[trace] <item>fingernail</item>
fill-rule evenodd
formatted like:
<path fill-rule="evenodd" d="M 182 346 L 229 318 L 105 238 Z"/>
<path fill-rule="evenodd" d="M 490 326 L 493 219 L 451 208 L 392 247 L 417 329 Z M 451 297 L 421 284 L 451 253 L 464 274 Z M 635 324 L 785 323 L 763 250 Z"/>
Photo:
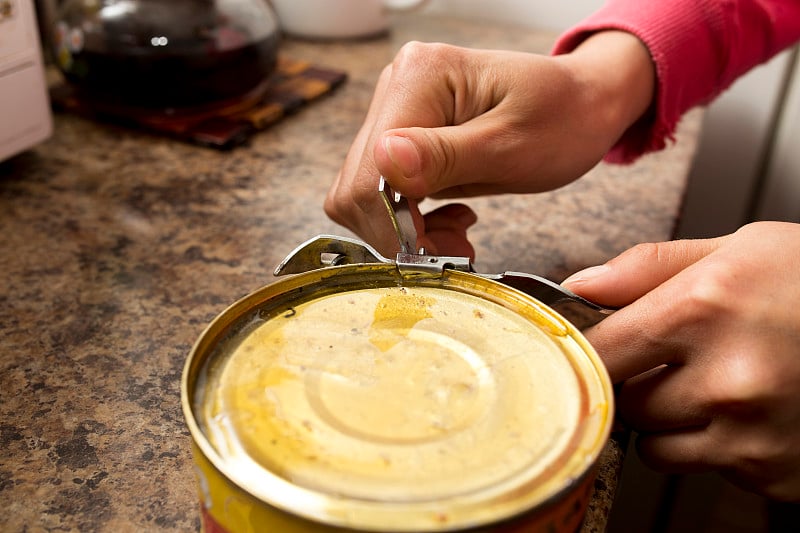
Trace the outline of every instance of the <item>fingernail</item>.
<path fill-rule="evenodd" d="M 421 160 L 419 152 L 413 142 L 407 138 L 400 136 L 387 136 L 384 141 L 384 146 L 389 157 L 394 164 L 404 177 L 409 178 L 419 173 L 421 166 Z"/>
<path fill-rule="evenodd" d="M 572 274 L 562 282 L 562 285 L 577 285 L 591 281 L 607 274 L 611 271 L 611 267 L 604 265 L 593 266 Z"/>

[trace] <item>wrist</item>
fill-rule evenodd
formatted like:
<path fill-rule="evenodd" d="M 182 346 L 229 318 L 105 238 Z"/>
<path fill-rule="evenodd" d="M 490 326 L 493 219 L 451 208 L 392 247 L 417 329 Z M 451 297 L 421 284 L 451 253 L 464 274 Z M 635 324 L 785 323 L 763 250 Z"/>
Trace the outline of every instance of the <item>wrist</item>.
<path fill-rule="evenodd" d="M 631 126 L 646 114 L 654 102 L 657 82 L 655 65 L 646 46 L 633 34 L 617 30 L 609 30 L 592 34 L 570 53 L 560 56 L 572 71 L 582 90 L 584 108 L 588 118 L 615 141 Z"/>

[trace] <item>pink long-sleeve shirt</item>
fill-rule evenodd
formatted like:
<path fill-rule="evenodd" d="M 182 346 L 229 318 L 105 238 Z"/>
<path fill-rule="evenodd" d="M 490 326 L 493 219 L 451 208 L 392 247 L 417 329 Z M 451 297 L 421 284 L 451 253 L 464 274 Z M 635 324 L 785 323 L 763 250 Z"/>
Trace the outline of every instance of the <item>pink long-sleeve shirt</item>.
<path fill-rule="evenodd" d="M 653 112 L 629 128 L 604 159 L 609 162 L 626 163 L 649 151 L 662 149 L 673 136 L 677 124 L 682 115 L 694 106 L 707 104 L 747 71 L 800 40 L 800 0 L 609 0 L 601 9 L 561 36 L 554 46 L 553 54 L 570 52 L 592 33 L 606 29 L 618 29 L 633 33 L 646 44 L 655 63 L 658 80 Z"/>

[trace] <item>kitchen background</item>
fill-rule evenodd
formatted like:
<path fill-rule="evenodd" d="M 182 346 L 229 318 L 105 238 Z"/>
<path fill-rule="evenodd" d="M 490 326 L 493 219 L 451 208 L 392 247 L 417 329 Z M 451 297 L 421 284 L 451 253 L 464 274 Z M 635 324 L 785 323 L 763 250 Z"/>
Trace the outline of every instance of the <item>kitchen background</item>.
<path fill-rule="evenodd" d="M 740 80 L 707 109 L 704 116 L 704 128 L 686 197 L 685 210 L 677 231 L 678 237 L 706 237 L 731 232 L 747 221 L 757 219 L 775 219 L 800 221 L 800 153 L 792 141 L 800 136 L 800 75 L 796 74 L 800 61 L 796 49 L 783 53 Z M 608 531 L 765 531 L 766 501 L 737 490 L 714 476 L 693 476 L 689 478 L 658 475 L 641 466 L 631 452 L 624 473 L 617 504 Z M 603 4 L 603 0 L 573 0 L 569 3 L 543 0 L 431 0 L 425 10 L 429 13 L 481 18 L 561 31 Z M 57 0 L 37 0 L 40 17 Z"/>

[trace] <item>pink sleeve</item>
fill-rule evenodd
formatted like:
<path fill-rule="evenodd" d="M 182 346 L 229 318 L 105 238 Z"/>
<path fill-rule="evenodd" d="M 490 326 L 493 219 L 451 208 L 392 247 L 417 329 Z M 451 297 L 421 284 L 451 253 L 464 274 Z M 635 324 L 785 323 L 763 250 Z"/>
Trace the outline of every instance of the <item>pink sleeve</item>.
<path fill-rule="evenodd" d="M 559 38 L 553 50 L 554 54 L 568 53 L 592 33 L 606 29 L 619 29 L 635 34 L 647 45 L 656 65 L 658 79 L 656 100 L 652 112 L 631 127 L 606 156 L 605 161 L 621 163 L 630 162 L 646 152 L 662 149 L 673 136 L 677 124 L 682 115 L 694 106 L 707 103 L 718 95 L 749 69 L 767 60 L 800 39 L 800 0 L 609 0 L 605 6 Z"/>

